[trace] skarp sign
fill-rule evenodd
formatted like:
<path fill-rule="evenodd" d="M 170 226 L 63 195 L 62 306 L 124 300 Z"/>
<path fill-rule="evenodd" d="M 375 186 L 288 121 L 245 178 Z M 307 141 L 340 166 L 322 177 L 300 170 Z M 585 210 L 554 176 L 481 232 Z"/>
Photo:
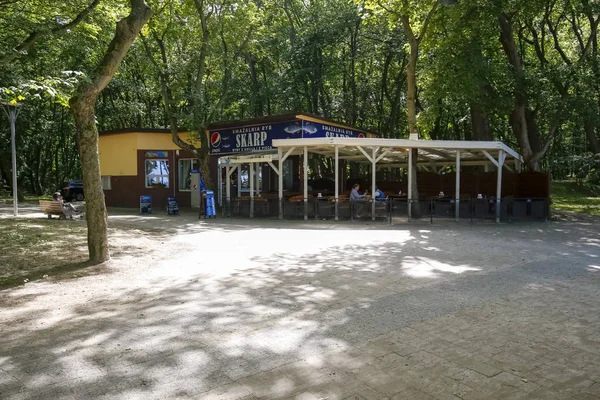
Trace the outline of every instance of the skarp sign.
<path fill-rule="evenodd" d="M 269 124 L 246 126 L 214 130 L 209 131 L 210 145 L 210 152 L 213 154 L 237 153 L 259 151 L 264 151 L 273 149 L 272 140 L 276 139 L 334 137 L 364 138 L 366 135 L 363 131 L 326 124 L 298 119 L 284 122 L 280 122 Z"/>

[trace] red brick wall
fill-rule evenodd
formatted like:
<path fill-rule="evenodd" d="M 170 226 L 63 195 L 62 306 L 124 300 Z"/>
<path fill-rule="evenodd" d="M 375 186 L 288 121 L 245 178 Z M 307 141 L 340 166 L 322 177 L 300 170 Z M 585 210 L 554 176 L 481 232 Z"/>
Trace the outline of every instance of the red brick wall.
<path fill-rule="evenodd" d="M 175 151 L 166 151 L 169 162 L 169 188 L 160 188 L 156 187 L 148 188 L 145 187 L 145 152 L 155 150 L 137 150 L 137 162 L 138 176 L 111 176 L 111 190 L 104 191 L 107 206 L 116 207 L 139 207 L 139 200 L 140 196 L 145 195 L 152 196 L 153 208 L 166 208 L 167 198 L 175 196 L 180 206 L 190 206 L 191 200 L 191 195 L 189 191 L 180 191 L 178 187 L 178 161 L 181 159 L 194 158 L 193 154 L 186 151 L 180 150 L 178 155 Z"/>

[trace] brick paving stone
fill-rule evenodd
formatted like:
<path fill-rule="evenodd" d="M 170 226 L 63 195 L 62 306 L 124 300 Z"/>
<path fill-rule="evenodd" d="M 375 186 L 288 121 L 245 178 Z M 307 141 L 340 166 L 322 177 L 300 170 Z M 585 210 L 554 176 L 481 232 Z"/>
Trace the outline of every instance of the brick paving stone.
<path fill-rule="evenodd" d="M 43 398 L 88 399 L 161 399 L 165 398 L 353 400 L 410 399 L 600 399 L 600 294 L 598 276 L 585 268 L 596 260 L 575 252 L 577 235 L 591 237 L 600 233 L 598 226 L 569 225 L 569 242 L 553 228 L 559 225 L 474 227 L 456 226 L 452 230 L 427 225 L 428 234 L 441 251 L 425 251 L 418 241 L 401 241 L 394 238 L 425 235 L 420 229 L 355 231 L 346 230 L 341 240 L 336 229 L 313 229 L 310 224 L 298 229 L 265 229 L 257 227 L 172 236 L 185 248 L 185 240 L 194 240 L 180 254 L 190 254 L 188 273 L 173 265 L 180 255 L 154 253 L 138 263 L 114 264 L 109 274 L 56 283 L 42 282 L 0 292 L 0 301 L 28 298 L 14 306 L 0 307 L 0 398 L 10 400 Z M 213 272 L 196 263 L 223 241 L 244 246 L 234 254 L 235 264 L 224 262 Z M 412 267 L 426 268 L 443 263 L 447 269 L 467 265 L 477 269 L 458 274 L 435 270 L 427 279 L 407 274 L 407 259 Z M 300 243 L 274 253 L 259 237 L 269 235 L 281 245 Z M 484 251 L 475 243 L 482 235 L 489 239 Z M 382 256 L 367 262 L 361 255 L 374 253 Z M 80 296 L 82 285 L 91 293 Z"/>
<path fill-rule="evenodd" d="M 363 383 L 358 383 L 351 391 L 344 394 L 342 399 L 345 400 L 387 400 L 390 398 L 384 395 L 373 388 Z"/>
<path fill-rule="evenodd" d="M 583 389 L 584 392 L 587 393 L 594 395 L 600 398 L 600 383 L 594 383 L 594 384 L 587 388 Z"/>
<path fill-rule="evenodd" d="M 389 397 L 408 389 L 407 379 L 402 376 L 392 376 L 385 373 L 379 373 L 377 376 L 367 382 L 367 385 L 375 389 L 384 395 Z"/>
<path fill-rule="evenodd" d="M 198 398 L 204 400 L 251 400 L 257 398 L 251 391 L 247 386 L 235 383 L 228 385 L 219 387 L 208 392 L 198 395 Z"/>
<path fill-rule="evenodd" d="M 237 383 L 246 387 L 258 398 L 262 398 L 283 399 L 288 398 L 291 394 L 295 393 L 305 388 L 300 384 L 291 379 L 282 372 L 277 370 L 273 370 L 237 380 Z"/>
<path fill-rule="evenodd" d="M 400 393 L 398 393 L 391 397 L 392 400 L 435 400 L 435 398 L 417 389 L 412 388 L 408 388 Z"/>

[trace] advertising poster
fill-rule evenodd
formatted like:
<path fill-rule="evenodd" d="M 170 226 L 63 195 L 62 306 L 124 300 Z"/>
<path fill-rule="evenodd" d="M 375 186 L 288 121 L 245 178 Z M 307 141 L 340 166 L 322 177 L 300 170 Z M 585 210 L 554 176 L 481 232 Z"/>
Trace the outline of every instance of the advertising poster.
<path fill-rule="evenodd" d="M 344 128 L 329 124 L 308 121 L 297 119 L 291 121 L 241 127 L 221 129 L 217 129 L 209 131 L 210 154 L 225 154 L 251 152 L 273 150 L 272 141 L 276 139 L 311 138 L 324 138 L 331 137 L 354 138 L 366 138 L 366 132 L 356 129 Z"/>

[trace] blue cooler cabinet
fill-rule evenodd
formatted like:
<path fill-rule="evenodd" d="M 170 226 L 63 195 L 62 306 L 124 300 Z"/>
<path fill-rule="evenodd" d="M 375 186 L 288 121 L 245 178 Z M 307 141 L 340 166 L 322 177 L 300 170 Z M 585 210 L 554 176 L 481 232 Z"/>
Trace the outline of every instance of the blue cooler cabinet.
<path fill-rule="evenodd" d="M 206 190 L 204 193 L 206 211 L 205 214 L 206 217 L 216 217 L 215 200 L 214 196 L 214 192 L 211 190 Z"/>

